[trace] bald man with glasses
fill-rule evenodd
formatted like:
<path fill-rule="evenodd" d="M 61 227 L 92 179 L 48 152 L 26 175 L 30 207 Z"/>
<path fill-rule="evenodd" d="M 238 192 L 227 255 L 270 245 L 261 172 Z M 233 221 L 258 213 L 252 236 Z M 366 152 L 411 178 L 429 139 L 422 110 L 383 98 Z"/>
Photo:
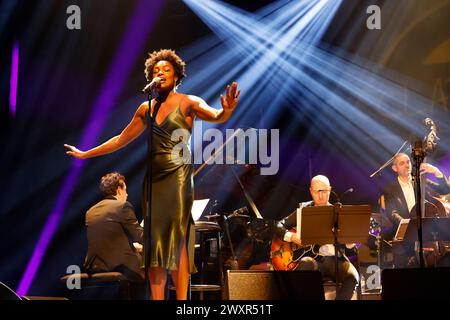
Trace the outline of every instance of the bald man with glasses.
<path fill-rule="evenodd" d="M 348 259 L 347 254 L 356 252 L 353 246 L 338 245 L 338 266 L 339 278 L 342 282 L 342 286 L 337 289 L 336 296 L 336 300 L 350 300 L 359 280 L 359 276 L 357 271 L 353 264 Z M 336 281 L 334 248 L 333 244 L 327 244 L 325 245 L 313 245 L 313 254 L 316 258 L 308 257 L 302 258 L 296 270 L 319 270 L 324 278 Z M 312 178 L 310 185 L 310 193 L 313 200 L 311 201 L 300 203 L 301 208 L 313 206 L 324 206 L 331 205 L 329 200 L 332 189 L 328 178 L 323 175 L 318 175 Z M 289 231 L 297 226 L 297 215 L 295 210 L 288 216 L 280 221 L 277 225 L 276 235 L 284 241 L 294 243 L 301 246 L 301 239 L 297 238 L 297 233 Z"/>

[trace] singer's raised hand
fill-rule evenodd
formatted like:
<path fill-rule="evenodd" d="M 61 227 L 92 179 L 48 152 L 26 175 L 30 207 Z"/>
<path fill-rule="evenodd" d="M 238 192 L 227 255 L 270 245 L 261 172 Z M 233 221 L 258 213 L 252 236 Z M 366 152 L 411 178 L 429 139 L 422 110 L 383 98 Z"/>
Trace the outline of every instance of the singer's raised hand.
<path fill-rule="evenodd" d="M 224 98 L 222 94 L 220 97 L 223 110 L 229 111 L 233 111 L 236 106 L 237 106 L 238 102 L 238 98 L 240 93 L 240 89 L 237 89 L 237 83 L 233 82 L 231 86 L 227 84 L 225 97 Z"/>
<path fill-rule="evenodd" d="M 195 116 L 202 120 L 213 122 L 224 122 L 228 120 L 231 116 L 238 103 L 238 99 L 240 92 L 237 88 L 237 83 L 233 82 L 231 86 L 229 84 L 226 88 L 225 96 L 221 95 L 220 98 L 222 106 L 222 109 L 219 110 L 211 107 L 202 99 L 195 96 L 189 95 L 187 101 L 192 107 L 193 112 Z"/>
<path fill-rule="evenodd" d="M 65 147 L 70 150 L 65 153 L 79 159 L 84 159 L 85 154 L 86 153 L 78 149 L 74 146 L 66 144 L 64 144 L 64 148 Z"/>

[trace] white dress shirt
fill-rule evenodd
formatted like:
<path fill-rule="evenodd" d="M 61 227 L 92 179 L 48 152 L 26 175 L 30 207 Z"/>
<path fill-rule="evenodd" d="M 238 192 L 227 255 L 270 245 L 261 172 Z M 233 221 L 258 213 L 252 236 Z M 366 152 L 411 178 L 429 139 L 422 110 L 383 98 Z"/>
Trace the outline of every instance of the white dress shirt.
<path fill-rule="evenodd" d="M 408 182 L 403 182 L 398 176 L 398 180 L 401 187 L 407 203 L 408 211 L 409 213 L 416 203 L 415 196 L 414 188 L 413 187 L 411 175 L 408 180 Z"/>

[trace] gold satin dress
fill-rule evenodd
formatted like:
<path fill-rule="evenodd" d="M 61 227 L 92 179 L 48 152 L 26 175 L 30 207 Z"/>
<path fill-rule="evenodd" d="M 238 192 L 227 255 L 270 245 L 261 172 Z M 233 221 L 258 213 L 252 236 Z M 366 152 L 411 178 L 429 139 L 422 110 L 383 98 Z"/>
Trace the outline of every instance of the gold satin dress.
<path fill-rule="evenodd" d="M 194 196 L 193 191 L 193 167 L 192 162 L 188 163 L 183 162 L 177 163 L 172 160 L 172 151 L 176 145 L 184 147 L 188 157 L 192 160 L 192 156 L 188 145 L 191 129 L 181 113 L 179 105 L 168 114 L 161 124 L 154 122 L 152 138 L 152 205 L 150 231 L 151 242 L 150 257 L 150 267 L 161 267 L 168 270 L 177 270 L 180 256 L 180 246 L 182 239 L 186 237 L 186 244 L 189 261 L 189 269 L 190 273 L 196 272 L 194 263 L 195 228 L 191 213 Z M 185 136 L 172 141 L 172 133 L 178 129 L 183 129 Z M 144 180 L 143 197 L 143 209 L 147 199 L 147 175 Z M 147 121 L 152 121 L 147 110 Z"/>

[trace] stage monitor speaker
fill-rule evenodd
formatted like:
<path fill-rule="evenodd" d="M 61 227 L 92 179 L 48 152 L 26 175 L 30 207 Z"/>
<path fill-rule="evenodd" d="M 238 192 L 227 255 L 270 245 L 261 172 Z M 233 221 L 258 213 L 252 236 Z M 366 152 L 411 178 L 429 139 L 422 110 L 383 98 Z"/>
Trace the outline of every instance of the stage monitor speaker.
<path fill-rule="evenodd" d="M 408 269 L 386 269 L 382 270 L 381 278 L 382 290 L 382 300 L 416 299 L 450 299 L 450 294 L 449 286 L 450 280 L 450 268 L 425 268 L 421 269 L 417 268 L 410 268 Z"/>
<path fill-rule="evenodd" d="M 6 285 L 4 283 L 0 282 L 0 300 L 21 300 L 21 298 L 10 288 Z"/>
<path fill-rule="evenodd" d="M 321 273 L 318 271 L 260 271 L 238 270 L 229 270 L 227 274 L 228 296 L 229 300 L 273 300 L 288 299 L 311 300 L 324 300 L 324 293 Z"/>

